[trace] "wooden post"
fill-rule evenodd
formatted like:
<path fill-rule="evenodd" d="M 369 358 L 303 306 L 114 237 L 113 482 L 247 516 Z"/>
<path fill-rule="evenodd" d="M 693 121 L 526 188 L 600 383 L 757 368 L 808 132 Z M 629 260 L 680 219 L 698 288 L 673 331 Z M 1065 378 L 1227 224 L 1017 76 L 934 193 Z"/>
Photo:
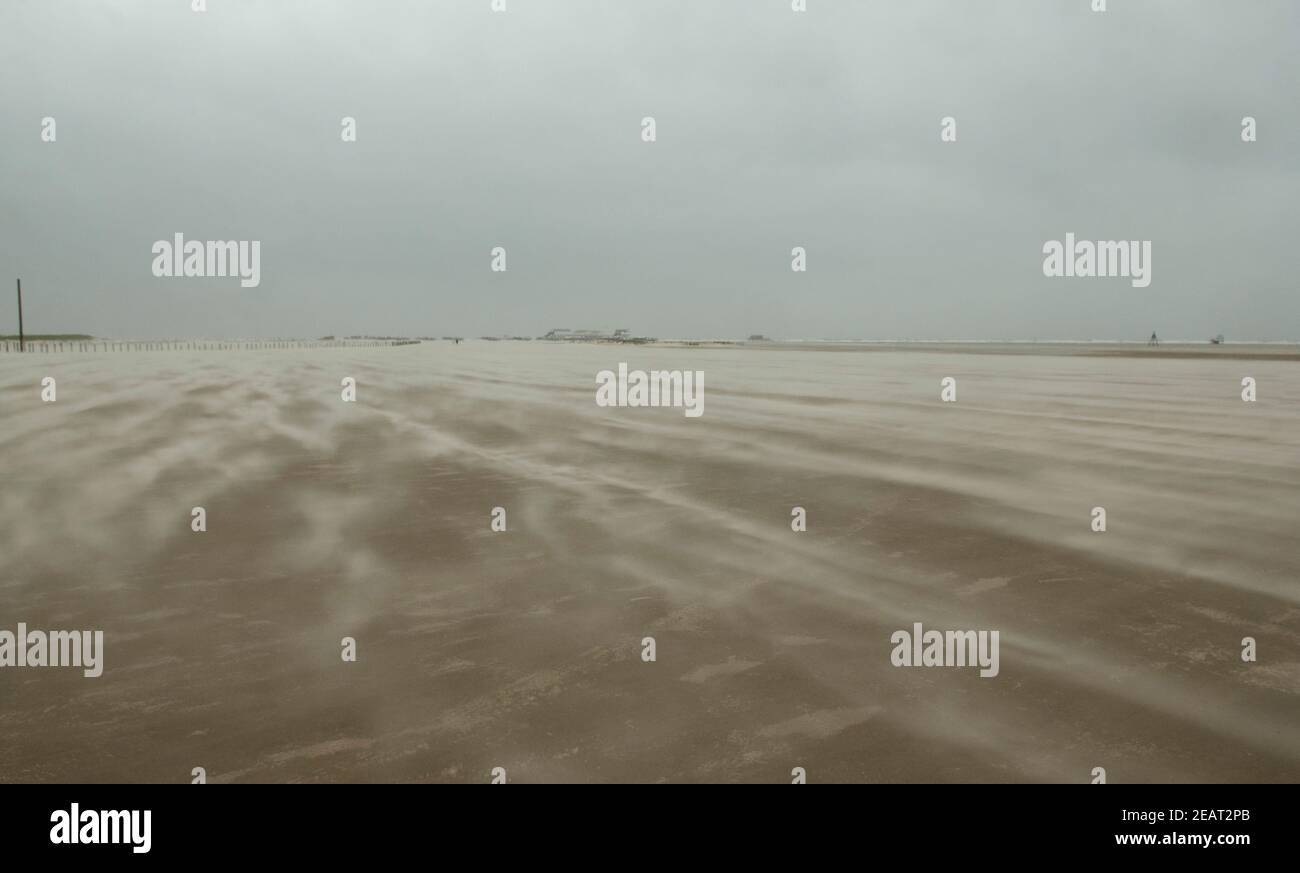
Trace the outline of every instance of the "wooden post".
<path fill-rule="evenodd" d="M 21 285 L 21 279 L 17 278 L 17 293 L 18 315 L 20 351 L 25 351 L 25 344 L 23 324 Z"/>

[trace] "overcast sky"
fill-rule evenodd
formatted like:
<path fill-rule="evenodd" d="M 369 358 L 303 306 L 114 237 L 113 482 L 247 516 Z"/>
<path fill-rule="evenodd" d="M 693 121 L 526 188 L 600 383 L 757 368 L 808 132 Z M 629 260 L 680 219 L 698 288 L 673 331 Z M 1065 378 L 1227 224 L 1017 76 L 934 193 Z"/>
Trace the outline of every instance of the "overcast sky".
<path fill-rule="evenodd" d="M 1089 0 L 809 0 L 806 14 L 782 0 L 511 0 L 505 13 L 490 12 L 490 0 L 211 0 L 201 15 L 184 0 L 2 0 L 0 13 L 0 245 L 0 333 L 16 332 L 12 279 L 23 277 L 27 331 L 129 336 L 316 336 L 326 334 L 540 334 L 553 327 L 623 328 L 658 337 L 1077 339 L 1207 338 L 1300 340 L 1300 2 L 1281 0 L 1110 0 L 1106 14 L 1091 13 Z M 1152 284 L 1136 289 L 1128 280 L 1044 278 L 1042 245 L 1069 232 L 1086 239 L 1152 240 Z M 261 286 L 244 290 L 235 279 L 155 279 L 151 244 L 177 233 L 199 240 L 261 240 Z M 1241 142 L 1242 116 L 1258 118 L 1258 142 Z M 490 272 L 490 250 L 505 246 L 509 272 Z M 957 143 L 940 143 L 942 117 L 957 118 Z M 790 271 L 791 247 L 807 248 L 808 272 Z M 356 117 L 357 142 L 340 141 L 342 117 Z M 641 142 L 642 116 L 656 118 L 657 142 Z M 41 142 L 43 117 L 56 118 L 57 142 Z"/>

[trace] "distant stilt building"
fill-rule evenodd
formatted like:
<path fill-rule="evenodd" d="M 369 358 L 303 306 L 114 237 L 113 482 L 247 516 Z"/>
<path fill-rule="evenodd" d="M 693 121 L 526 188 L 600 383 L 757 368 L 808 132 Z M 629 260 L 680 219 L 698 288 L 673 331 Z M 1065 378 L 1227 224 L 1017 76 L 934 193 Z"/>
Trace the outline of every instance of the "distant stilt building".
<path fill-rule="evenodd" d="M 555 341 L 582 342 L 603 342 L 636 343 L 652 342 L 654 338 L 637 336 L 632 336 L 629 329 L 623 328 L 610 331 L 591 329 L 583 329 L 573 330 L 561 328 L 551 330 L 539 339 Z"/>
<path fill-rule="evenodd" d="M 1159 346 L 1159 341 L 1156 332 L 1153 332 L 1148 342 L 1148 346 Z"/>

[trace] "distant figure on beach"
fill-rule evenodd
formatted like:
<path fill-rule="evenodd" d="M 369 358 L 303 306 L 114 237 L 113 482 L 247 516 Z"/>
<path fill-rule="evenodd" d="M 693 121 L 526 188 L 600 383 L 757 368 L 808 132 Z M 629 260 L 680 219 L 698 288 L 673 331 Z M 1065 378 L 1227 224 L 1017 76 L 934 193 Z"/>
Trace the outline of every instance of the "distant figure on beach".
<path fill-rule="evenodd" d="M 1153 332 L 1148 343 L 1149 346 L 1154 346 L 1159 345 L 1159 341 L 1156 332 Z"/>

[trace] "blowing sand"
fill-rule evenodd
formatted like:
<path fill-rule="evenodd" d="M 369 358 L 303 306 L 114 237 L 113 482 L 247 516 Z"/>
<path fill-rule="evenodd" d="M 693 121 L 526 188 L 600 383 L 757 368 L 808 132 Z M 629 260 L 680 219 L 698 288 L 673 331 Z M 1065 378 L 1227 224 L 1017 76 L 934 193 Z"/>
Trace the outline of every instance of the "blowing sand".
<path fill-rule="evenodd" d="M 801 766 L 811 781 L 1086 781 L 1102 766 L 1110 781 L 1300 781 L 1300 364 L 1267 356 L 1095 355 L 1015 350 L 633 347 L 471 342 L 381 349 L 5 356 L 1 361 L 0 626 L 104 630 L 104 675 L 52 668 L 0 668 L 0 780 L 187 782 L 200 765 L 212 781 L 487 781 L 496 766 L 512 781 L 786 781 Z M 706 410 L 597 408 L 594 375 L 623 361 L 635 368 L 704 370 Z M 890 634 L 913 626 L 999 630 L 1001 671 L 892 667 Z M 958 402 L 939 402 L 942 377 L 957 378 Z M 58 402 L 40 402 L 40 379 L 57 378 Z M 1241 377 L 1258 380 L 1259 402 L 1240 400 Z M 808 532 L 790 530 L 791 507 L 807 508 Z M 1090 531 L 1091 507 L 1107 508 L 1108 531 Z M 207 533 L 190 531 L 191 507 L 207 509 Z M 357 378 L 357 403 L 340 401 L 342 377 Z M 489 530 L 492 507 L 507 509 L 508 531 Z M 357 663 L 340 660 L 342 637 L 357 639 Z M 1257 639 L 1258 663 L 1241 661 L 1244 636 Z M 657 661 L 640 659 L 645 636 L 656 638 Z"/>

